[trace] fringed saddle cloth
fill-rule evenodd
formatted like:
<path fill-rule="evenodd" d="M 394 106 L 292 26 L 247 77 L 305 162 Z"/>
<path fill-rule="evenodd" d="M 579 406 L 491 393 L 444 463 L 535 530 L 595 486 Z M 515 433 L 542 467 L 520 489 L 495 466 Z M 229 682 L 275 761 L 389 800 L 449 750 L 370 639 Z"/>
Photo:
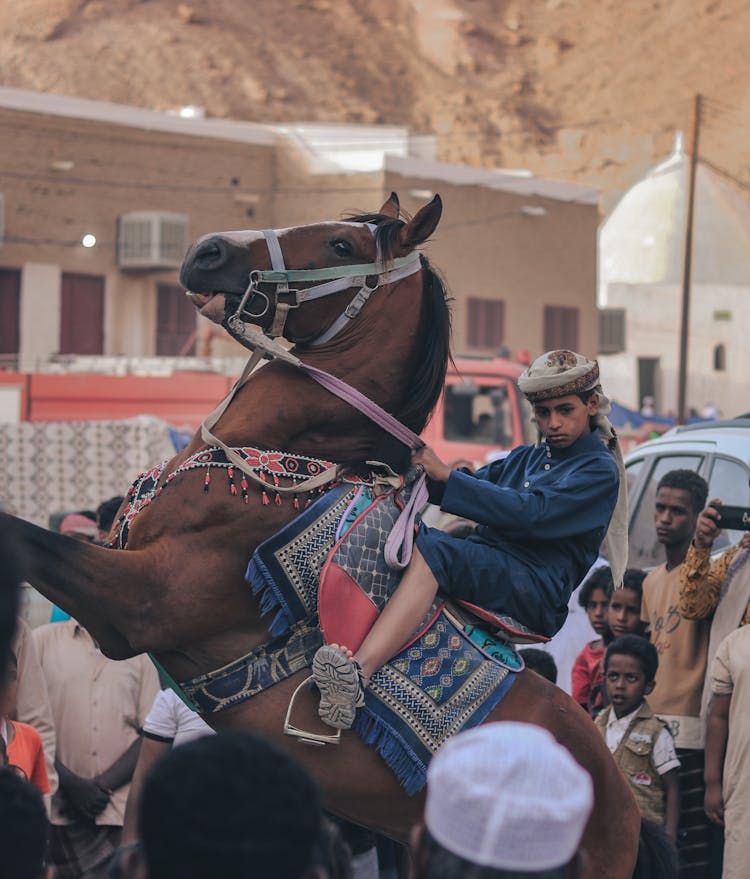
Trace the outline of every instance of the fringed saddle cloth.
<path fill-rule="evenodd" d="M 369 485 L 342 485 L 323 496 L 289 525 L 258 548 L 250 563 L 246 577 L 266 612 L 276 611 L 270 629 L 280 642 L 303 626 L 319 621 L 324 640 L 357 648 L 398 584 L 401 574 L 386 567 L 382 546 L 408 497 L 409 487 L 377 496 Z M 451 734 L 482 723 L 514 682 L 514 674 L 524 667 L 514 648 L 483 631 L 462 611 L 441 601 L 437 603 L 404 650 L 371 677 L 363 708 L 358 711 L 353 729 L 375 746 L 410 794 L 424 786 L 429 758 Z"/>

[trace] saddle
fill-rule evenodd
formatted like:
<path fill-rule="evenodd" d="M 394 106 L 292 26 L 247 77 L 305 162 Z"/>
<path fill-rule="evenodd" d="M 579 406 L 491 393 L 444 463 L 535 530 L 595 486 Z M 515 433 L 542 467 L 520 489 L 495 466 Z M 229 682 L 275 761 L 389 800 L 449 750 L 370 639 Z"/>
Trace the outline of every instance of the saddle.
<path fill-rule="evenodd" d="M 356 652 L 400 581 L 401 572 L 388 566 L 382 549 L 409 495 L 408 480 L 402 489 L 375 497 L 366 485 L 357 490 L 337 529 L 336 542 L 320 573 L 318 593 L 318 609 L 321 628 L 325 642 L 343 644 Z M 509 615 L 499 615 L 466 601 L 458 600 L 454 610 L 477 637 L 475 642 L 481 646 L 514 643 L 539 643 L 549 639 L 534 632 Z M 436 613 L 434 607 L 428 617 L 421 622 L 406 647 L 419 637 Z M 444 599 L 437 606 L 441 608 L 445 605 Z M 495 647 L 495 653 L 503 651 Z"/>
<path fill-rule="evenodd" d="M 407 481 L 384 492 L 375 482 L 343 482 L 334 486 L 280 531 L 256 548 L 245 577 L 261 603 L 261 611 L 273 614 L 269 628 L 271 641 L 225 667 L 181 683 L 182 692 L 201 713 L 210 714 L 233 706 L 309 667 L 324 637 L 357 648 L 398 583 L 401 574 L 386 565 L 382 546 L 407 500 L 410 487 Z M 506 694 L 524 665 L 505 632 L 516 622 L 500 620 L 494 632 L 470 610 L 438 598 L 402 652 L 373 674 L 365 693 L 365 705 L 357 711 L 352 731 L 377 750 L 410 795 L 425 785 L 428 760 L 450 736 L 483 722 Z M 314 745 L 338 741 L 338 737 L 308 734 L 292 726 L 290 705 L 284 731 Z"/>

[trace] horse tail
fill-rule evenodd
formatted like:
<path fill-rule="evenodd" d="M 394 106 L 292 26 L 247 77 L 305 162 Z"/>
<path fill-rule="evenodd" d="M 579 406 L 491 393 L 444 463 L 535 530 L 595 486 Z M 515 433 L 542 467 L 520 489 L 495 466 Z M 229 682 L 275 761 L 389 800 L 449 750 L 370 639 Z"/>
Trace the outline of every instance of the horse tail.
<path fill-rule="evenodd" d="M 679 869 L 677 851 L 675 846 L 667 836 L 662 826 L 642 818 L 637 862 L 631 879 L 677 879 Z"/>

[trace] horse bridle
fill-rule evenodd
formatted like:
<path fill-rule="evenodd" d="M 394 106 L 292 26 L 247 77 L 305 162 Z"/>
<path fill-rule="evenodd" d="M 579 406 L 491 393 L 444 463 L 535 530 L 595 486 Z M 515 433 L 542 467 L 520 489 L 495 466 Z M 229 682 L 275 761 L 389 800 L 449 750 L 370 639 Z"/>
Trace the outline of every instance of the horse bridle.
<path fill-rule="evenodd" d="M 272 270 L 254 270 L 250 272 L 248 285 L 235 312 L 225 322 L 229 331 L 242 337 L 242 314 L 256 321 L 267 316 L 273 306 L 273 318 L 270 327 L 262 332 L 271 339 L 282 336 L 289 311 L 313 300 L 357 286 L 359 289 L 342 313 L 329 328 L 309 344 L 314 347 L 324 344 L 339 334 L 359 313 L 373 292 L 380 286 L 398 281 L 418 272 L 421 267 L 420 254 L 415 251 L 407 256 L 384 262 L 378 241 L 376 261 L 372 263 L 315 269 L 290 270 L 286 268 L 276 229 L 261 230 L 271 258 Z M 289 285 L 299 282 L 322 282 L 300 289 Z M 265 284 L 275 285 L 275 289 L 269 294 L 259 288 Z M 265 303 L 261 311 L 252 311 L 259 299 Z M 377 226 L 366 224 L 375 238 L 377 238 Z"/>

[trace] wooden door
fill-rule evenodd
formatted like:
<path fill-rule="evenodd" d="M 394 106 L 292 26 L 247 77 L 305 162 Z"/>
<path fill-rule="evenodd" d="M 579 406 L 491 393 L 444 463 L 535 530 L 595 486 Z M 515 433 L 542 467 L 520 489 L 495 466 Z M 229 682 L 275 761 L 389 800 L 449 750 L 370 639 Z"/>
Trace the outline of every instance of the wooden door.
<path fill-rule="evenodd" d="M 166 284 L 157 284 L 157 321 L 156 354 L 164 356 L 183 356 L 192 355 L 195 350 L 195 335 L 197 320 L 197 310 L 190 302 L 181 286 Z"/>
<path fill-rule="evenodd" d="M 21 270 L 0 268 L 0 367 L 11 368 L 16 368 L 20 342 L 19 318 Z"/>
<path fill-rule="evenodd" d="M 62 277 L 61 304 L 60 354 L 98 355 L 103 353 L 104 283 L 104 277 L 64 273 Z"/>

